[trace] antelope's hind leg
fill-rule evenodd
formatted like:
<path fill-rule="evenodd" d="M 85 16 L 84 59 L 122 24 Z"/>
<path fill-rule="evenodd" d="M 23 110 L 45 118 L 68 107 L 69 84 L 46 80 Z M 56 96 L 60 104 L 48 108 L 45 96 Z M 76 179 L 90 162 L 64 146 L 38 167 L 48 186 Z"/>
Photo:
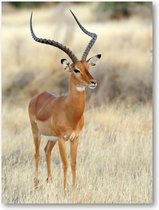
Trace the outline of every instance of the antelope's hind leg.
<path fill-rule="evenodd" d="M 48 177 L 47 178 L 47 182 L 52 181 L 52 177 L 51 166 L 51 154 L 52 150 L 54 147 L 56 143 L 56 141 L 48 141 L 46 145 L 44 150 L 46 155 L 47 170 Z"/>
<path fill-rule="evenodd" d="M 38 178 L 39 161 L 40 155 L 39 151 L 40 147 L 40 138 L 37 125 L 35 122 L 31 122 L 32 131 L 34 140 L 35 150 L 35 157 L 34 155 L 35 159 L 35 176 L 34 181 L 35 189 L 37 189 L 39 181 Z"/>

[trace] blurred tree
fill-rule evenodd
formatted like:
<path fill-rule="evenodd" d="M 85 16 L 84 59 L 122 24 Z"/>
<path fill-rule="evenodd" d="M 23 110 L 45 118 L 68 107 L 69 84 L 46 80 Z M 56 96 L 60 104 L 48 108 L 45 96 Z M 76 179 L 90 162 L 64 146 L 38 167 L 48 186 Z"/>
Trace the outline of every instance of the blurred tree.
<path fill-rule="evenodd" d="M 9 2 L 10 4 L 17 8 L 24 8 L 28 7 L 26 8 L 34 7 L 47 6 L 45 5 L 55 4 L 66 3 L 70 3 L 68 2 L 52 1 L 48 2 L 50 1 L 46 2 L 48 1 L 44 2 L 46 1 L 41 1 L 37 2 L 39 1 L 32 2 L 28 2 L 22 1 L 20 2 L 17 1 L 13 2 Z M 71 2 L 71 4 L 75 4 L 77 5 L 81 4 L 80 5 L 84 4 L 88 4 L 90 2 Z"/>
<path fill-rule="evenodd" d="M 114 19 L 127 18 L 133 14 L 137 9 L 137 7 L 141 11 L 143 12 L 145 8 L 151 8 L 152 4 L 151 2 L 99 2 L 97 5 L 96 10 L 98 13 L 101 19 L 107 12 L 107 17 L 111 19 Z"/>
<path fill-rule="evenodd" d="M 44 2 L 22 2 L 24 1 L 18 2 L 19 1 L 15 2 L 11 2 L 9 3 L 17 8 L 32 7 L 38 7 L 43 5 L 44 4 L 46 3 Z"/>

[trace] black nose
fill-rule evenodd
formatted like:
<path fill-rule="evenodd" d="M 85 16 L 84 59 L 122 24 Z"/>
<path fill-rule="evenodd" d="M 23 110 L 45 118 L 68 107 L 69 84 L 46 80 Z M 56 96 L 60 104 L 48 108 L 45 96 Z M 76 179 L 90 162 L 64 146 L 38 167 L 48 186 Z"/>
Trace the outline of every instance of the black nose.
<path fill-rule="evenodd" d="M 96 85 L 96 81 L 91 81 L 89 82 L 93 85 Z"/>

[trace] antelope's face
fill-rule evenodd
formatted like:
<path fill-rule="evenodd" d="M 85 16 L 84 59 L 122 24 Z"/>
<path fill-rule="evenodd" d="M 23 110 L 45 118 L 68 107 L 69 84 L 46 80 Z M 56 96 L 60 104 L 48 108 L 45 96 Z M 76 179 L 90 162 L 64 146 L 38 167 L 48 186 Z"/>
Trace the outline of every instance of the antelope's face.
<path fill-rule="evenodd" d="M 78 91 L 81 91 L 85 90 L 85 87 L 89 87 L 91 89 L 95 89 L 97 85 L 97 83 L 96 81 L 90 73 L 90 71 L 89 73 L 90 67 L 95 66 L 97 62 L 101 57 L 101 55 L 99 54 L 93 57 L 92 57 L 86 61 L 78 61 L 74 64 L 75 63 L 70 64 L 66 59 L 62 59 L 61 62 L 63 65 L 65 70 L 66 70 L 72 73 L 74 78 L 74 81 L 76 85 Z"/>

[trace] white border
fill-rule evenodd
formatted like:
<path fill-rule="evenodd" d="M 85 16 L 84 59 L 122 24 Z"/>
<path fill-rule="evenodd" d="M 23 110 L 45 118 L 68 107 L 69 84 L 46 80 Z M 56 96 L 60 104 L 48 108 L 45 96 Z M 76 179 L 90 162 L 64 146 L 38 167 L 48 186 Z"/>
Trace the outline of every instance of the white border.
<path fill-rule="evenodd" d="M 73 208 L 77 209 L 80 208 L 84 209 L 91 208 L 96 209 L 101 208 L 110 209 L 129 209 L 127 208 L 134 209 L 139 209 L 137 208 L 146 209 L 159 209 L 159 198 L 158 187 L 159 167 L 158 163 L 159 159 L 158 150 L 159 146 L 158 139 L 158 123 L 159 109 L 158 111 L 159 103 L 158 105 L 159 97 L 159 72 L 158 74 L 159 68 L 159 61 L 158 63 L 159 56 L 158 52 L 159 48 L 159 29 L 158 31 L 159 23 L 159 4 L 158 0 L 153 0 L 153 30 L 154 34 L 153 36 L 154 40 L 153 51 L 154 70 L 153 77 L 153 114 L 154 118 L 153 123 L 154 123 L 153 127 L 154 131 L 153 139 L 154 147 L 154 152 L 153 156 L 154 160 L 154 182 L 153 180 L 154 186 L 154 191 L 153 195 L 154 203 L 151 205 L 109 205 L 105 204 L 97 205 L 93 204 L 89 205 L 40 205 L 8 205 L 0 204 L 0 209 L 21 208 L 37 209 L 46 208 L 60 209 L 67 208 Z M 2 111 L 2 96 L 0 92 L 0 100 L 1 102 L 0 107 L 0 111 Z M 2 84 L 1 81 L 2 72 L 1 71 L 0 78 L 0 84 Z M 0 126 L 0 133 L 2 133 L 2 126 Z M 0 29 L 2 35 L 2 26 L 0 26 L 1 31 Z M 2 11 L 1 4 L 0 5 L 0 11 Z M 93 1 L 87 0 L 87 2 L 91 2 Z M 2 1 L 5 2 L 7 2 L 7 0 Z M 0 185 L 1 187 L 1 179 L 0 181 Z M 69 0 L 64 0 L 70 2 Z M 2 117 L 1 119 L 0 123 L 1 121 L 2 123 Z M 1 192 L 1 188 L 0 187 L 0 192 Z M 1 39 L 1 43 L 2 45 L 2 41 Z M 1 62 L 1 58 L 0 56 L 0 60 Z M 78 0 L 73 0 L 76 1 Z M 83 1 L 85 0 L 80 0 Z M 111 0 L 106 0 L 109 1 Z M 119 2 L 121 1 L 116 1 Z M 2 17 L 2 12 L 1 15 Z M 0 145 L 1 147 L 1 142 Z M 1 169 L 1 164 L 0 167 Z"/>

